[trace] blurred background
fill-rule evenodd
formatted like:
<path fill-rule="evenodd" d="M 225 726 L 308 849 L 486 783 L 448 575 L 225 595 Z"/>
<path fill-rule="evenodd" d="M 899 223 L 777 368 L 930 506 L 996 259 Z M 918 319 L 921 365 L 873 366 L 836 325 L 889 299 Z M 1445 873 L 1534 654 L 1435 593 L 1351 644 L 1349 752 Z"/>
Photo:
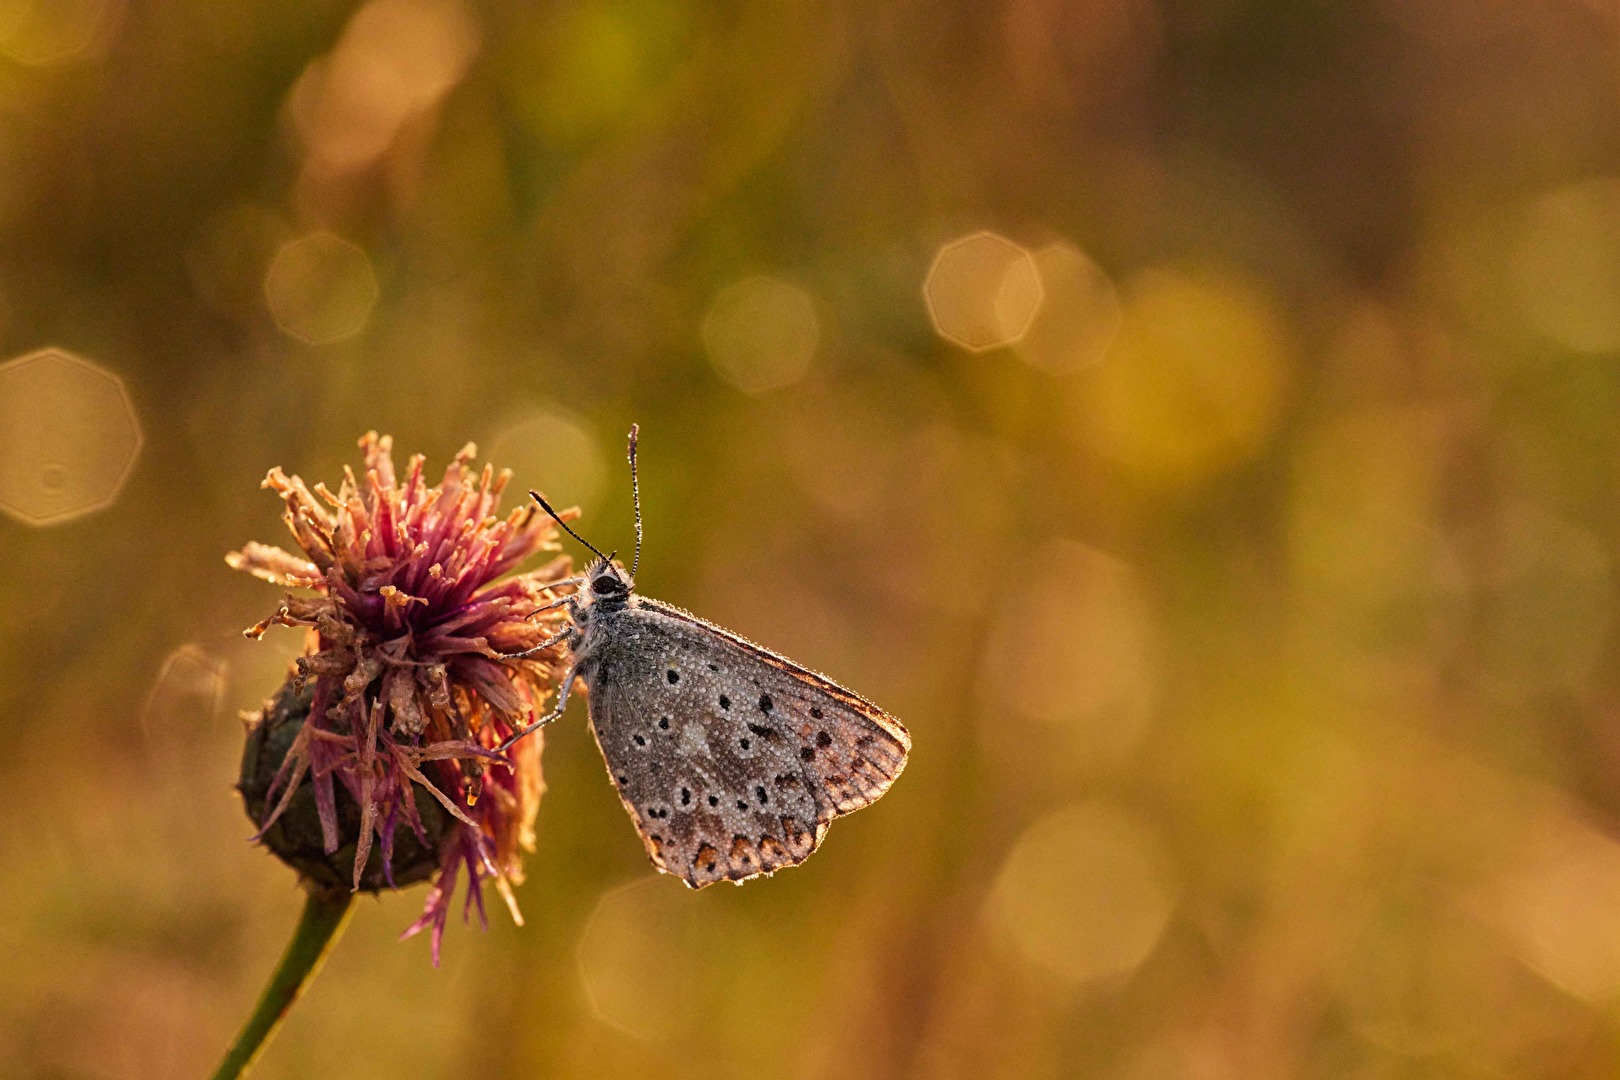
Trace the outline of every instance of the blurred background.
<path fill-rule="evenodd" d="M 262 1063 L 258 1077 L 1101 1077 L 1107 1080 L 1613 1076 L 1620 1058 L 1620 684 L 1614 669 L 1620 466 L 1620 8 L 1611 0 L 787 0 L 774 4 L 486 0 L 0 0 L 0 393 L 0 1075 L 80 1080 L 203 1076 L 240 1024 L 298 914 L 292 874 L 254 846 L 235 792 L 240 721 L 276 687 L 300 636 L 240 637 L 279 597 L 221 560 L 248 539 L 284 543 L 277 499 L 257 487 L 270 465 L 334 483 L 371 427 L 440 468 L 464 442 L 584 514 L 587 536 L 623 550 L 631 533 L 622 439 L 640 421 L 649 544 L 639 585 L 846 681 L 909 723 L 912 765 L 881 804 L 838 824 L 812 862 L 768 881 L 695 893 L 650 870 L 576 707 L 549 735 L 538 847 L 518 895 L 529 925 L 450 930 L 438 971 L 422 938 L 398 944 L 422 891 L 363 901 L 347 936 Z"/>

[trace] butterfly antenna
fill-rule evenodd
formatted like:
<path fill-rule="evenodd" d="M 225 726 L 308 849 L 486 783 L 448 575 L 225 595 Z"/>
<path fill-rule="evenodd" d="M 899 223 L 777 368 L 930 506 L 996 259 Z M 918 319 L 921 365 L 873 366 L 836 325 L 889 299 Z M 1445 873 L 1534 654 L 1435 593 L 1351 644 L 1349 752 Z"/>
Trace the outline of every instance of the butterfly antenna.
<path fill-rule="evenodd" d="M 633 580 L 637 572 L 642 548 L 643 533 L 642 514 L 637 467 L 637 448 L 639 425 L 633 424 L 630 430 L 628 442 L 628 456 L 631 475 L 634 507 L 635 537 L 635 549 L 631 574 Z"/>
<path fill-rule="evenodd" d="M 547 514 L 569 535 L 599 557 L 606 558 L 600 550 L 596 548 L 572 529 L 547 502 L 539 492 L 531 489 L 529 494 Z"/>

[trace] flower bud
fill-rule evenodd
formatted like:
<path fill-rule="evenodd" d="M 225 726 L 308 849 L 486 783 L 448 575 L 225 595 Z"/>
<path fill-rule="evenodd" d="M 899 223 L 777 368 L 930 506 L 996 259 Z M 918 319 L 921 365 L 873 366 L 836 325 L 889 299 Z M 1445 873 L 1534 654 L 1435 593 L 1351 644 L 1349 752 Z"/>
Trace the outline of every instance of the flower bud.
<path fill-rule="evenodd" d="M 340 846 L 327 853 L 311 775 L 305 772 L 285 809 L 258 838 L 266 847 L 309 882 L 324 889 L 348 891 L 353 881 L 361 817 L 360 808 L 343 784 L 333 785 Z M 248 816 L 258 828 L 281 798 L 280 785 L 276 782 L 289 750 L 309 715 L 314 690 L 290 674 L 286 682 L 251 720 L 244 746 L 238 785 Z M 413 794 L 423 834 L 420 838 L 411 827 L 394 831 L 391 865 L 380 846 L 373 846 L 359 880 L 359 890 L 375 893 L 389 888 L 403 888 L 431 878 L 440 866 L 440 846 L 455 820 L 423 789 L 415 786 Z"/>

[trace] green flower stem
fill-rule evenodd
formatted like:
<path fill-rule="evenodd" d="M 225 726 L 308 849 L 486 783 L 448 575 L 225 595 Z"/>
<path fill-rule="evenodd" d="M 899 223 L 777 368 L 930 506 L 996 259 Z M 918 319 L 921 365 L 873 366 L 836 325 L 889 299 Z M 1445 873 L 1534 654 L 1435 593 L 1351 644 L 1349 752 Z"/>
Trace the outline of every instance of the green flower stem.
<path fill-rule="evenodd" d="M 233 1080 L 246 1074 L 259 1057 L 293 1005 L 315 975 L 352 914 L 352 894 L 347 891 L 330 891 L 312 886 L 300 920 L 278 966 L 263 991 L 251 1015 L 213 1076 L 213 1080 Z"/>

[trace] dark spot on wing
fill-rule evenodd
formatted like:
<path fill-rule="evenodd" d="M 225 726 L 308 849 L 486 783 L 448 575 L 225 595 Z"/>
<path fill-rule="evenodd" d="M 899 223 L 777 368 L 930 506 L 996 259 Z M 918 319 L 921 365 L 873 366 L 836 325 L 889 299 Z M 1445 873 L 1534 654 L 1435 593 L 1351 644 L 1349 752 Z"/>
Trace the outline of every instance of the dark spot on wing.
<path fill-rule="evenodd" d="M 748 723 L 746 728 L 756 735 L 763 737 L 774 737 L 779 734 L 775 729 L 753 723 Z"/>
<path fill-rule="evenodd" d="M 667 717 L 662 717 L 658 722 L 658 726 L 660 730 L 668 730 L 670 727 L 670 719 Z"/>
<path fill-rule="evenodd" d="M 768 713 L 773 709 L 773 702 L 769 694 L 761 694 L 758 701 L 758 707 L 761 712 Z"/>
<path fill-rule="evenodd" d="M 739 744 L 742 750 L 747 750 L 751 748 L 751 742 L 747 737 L 739 738 Z"/>
<path fill-rule="evenodd" d="M 678 683 L 680 677 L 678 671 L 672 668 L 667 670 L 666 675 L 667 682 L 672 685 Z"/>
<path fill-rule="evenodd" d="M 712 672 L 717 672 L 719 669 L 718 665 L 714 663 L 707 664 L 708 669 Z"/>
<path fill-rule="evenodd" d="M 717 807 L 719 802 L 718 796 L 712 794 L 708 796 L 708 802 L 711 807 Z"/>
<path fill-rule="evenodd" d="M 762 806 L 768 802 L 768 795 L 765 788 L 762 786 L 756 786 L 755 792 L 756 798 Z"/>
<path fill-rule="evenodd" d="M 719 695 L 718 701 L 720 706 L 723 710 L 729 709 L 731 703 L 729 697 L 723 693 Z"/>
<path fill-rule="evenodd" d="M 646 741 L 645 737 L 639 734 L 633 736 L 633 740 L 638 747 L 646 747 Z"/>
<path fill-rule="evenodd" d="M 823 714 L 821 708 L 813 706 L 810 711 L 812 717 L 818 719 L 822 718 Z"/>
<path fill-rule="evenodd" d="M 824 730 L 817 733 L 816 739 L 817 745 L 823 749 L 831 745 L 832 739 L 828 732 Z"/>
<path fill-rule="evenodd" d="M 748 807 L 746 800 L 738 799 L 736 804 L 738 811 L 746 810 Z"/>
<path fill-rule="evenodd" d="M 800 756 L 803 761 L 810 761 L 814 756 L 815 752 L 813 748 L 807 746 L 800 749 Z"/>
<path fill-rule="evenodd" d="M 689 805 L 691 800 L 691 793 L 689 788 L 683 787 L 680 792 L 681 802 L 683 806 Z"/>

